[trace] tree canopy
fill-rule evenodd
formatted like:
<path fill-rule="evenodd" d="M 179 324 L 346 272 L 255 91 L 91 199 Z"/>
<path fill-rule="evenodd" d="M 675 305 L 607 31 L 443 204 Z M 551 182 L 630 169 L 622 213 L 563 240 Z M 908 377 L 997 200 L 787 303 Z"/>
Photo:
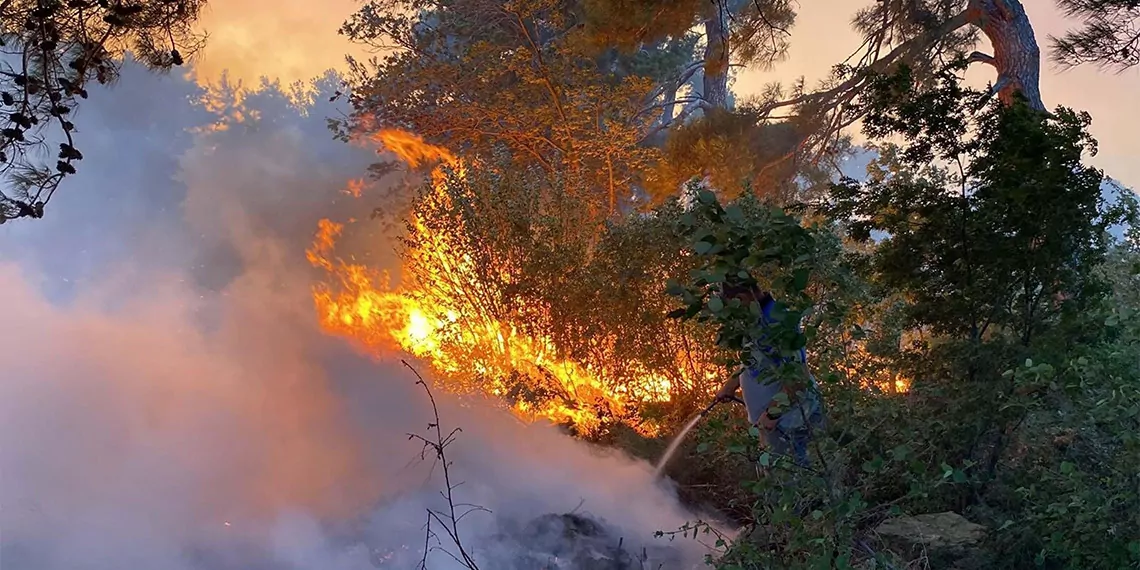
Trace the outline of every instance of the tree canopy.
<path fill-rule="evenodd" d="M 1082 25 L 1059 37 L 1052 38 L 1052 55 L 1057 62 L 1069 66 L 1091 63 L 1120 70 L 1140 64 L 1140 4 L 1132 0 L 1059 0 L 1058 5 L 1068 16 L 1080 20 Z"/>

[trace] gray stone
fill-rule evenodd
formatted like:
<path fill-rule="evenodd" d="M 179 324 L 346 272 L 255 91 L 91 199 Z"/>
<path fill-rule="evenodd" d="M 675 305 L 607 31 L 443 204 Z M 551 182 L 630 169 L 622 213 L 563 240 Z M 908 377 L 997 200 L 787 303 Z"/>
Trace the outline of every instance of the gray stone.
<path fill-rule="evenodd" d="M 984 526 L 971 522 L 955 512 L 944 512 L 911 516 L 904 516 L 886 520 L 876 528 L 876 532 L 888 548 L 907 560 L 927 559 L 932 568 L 952 568 L 958 566 L 958 562 L 973 556 L 979 544 L 985 537 L 986 530 Z"/>

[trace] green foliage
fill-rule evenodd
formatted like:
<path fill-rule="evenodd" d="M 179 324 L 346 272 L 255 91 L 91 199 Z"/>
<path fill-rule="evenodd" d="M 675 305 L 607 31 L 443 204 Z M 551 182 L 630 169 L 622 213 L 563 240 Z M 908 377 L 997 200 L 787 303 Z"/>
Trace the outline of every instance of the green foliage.
<path fill-rule="evenodd" d="M 431 295 L 476 326 L 491 320 L 553 343 L 557 353 L 636 398 L 650 398 L 645 377 L 668 379 L 671 399 L 643 405 L 629 417 L 605 417 L 611 424 L 652 420 L 667 433 L 701 408 L 726 373 L 764 357 L 745 342 L 762 334 L 786 356 L 806 347 L 827 408 L 828 426 L 812 439 L 810 467 L 798 467 L 764 449 L 761 434 L 728 405 L 715 409 L 674 469 L 691 500 L 709 501 L 750 529 L 713 563 L 720 568 L 850 568 L 872 561 L 901 565 L 874 536 L 877 524 L 899 514 L 955 510 L 990 527 L 983 567 L 1124 568 L 1136 565 L 1140 486 L 1136 480 L 1140 319 L 1135 245 L 1113 244 L 1106 230 L 1135 216 L 1135 203 L 1108 204 L 1102 196 L 1103 175 L 1082 161 L 1096 146 L 1087 133 L 1090 117 L 1062 108 L 1045 115 L 1021 103 L 1005 107 L 959 84 L 961 66 L 858 77 L 850 94 L 878 153 L 865 181 L 842 180 L 817 212 L 774 208 L 776 187 L 762 176 L 765 165 L 800 136 L 794 125 L 761 125 L 762 109 L 708 114 L 672 132 L 660 161 L 640 146 L 655 121 L 643 108 L 697 46 L 682 30 L 690 4 L 680 2 L 655 22 L 648 3 L 587 2 L 592 16 L 555 2 L 515 2 L 507 12 L 490 0 L 484 3 L 403 2 L 422 11 L 382 12 L 374 1 L 345 29 L 356 38 L 399 40 L 405 49 L 372 68 L 359 94 L 357 118 L 411 128 L 472 158 L 466 175 L 420 193 L 406 243 L 410 278 L 458 295 Z M 539 368 L 491 379 L 513 400 L 593 406 L 586 396 L 569 394 Z M 903 39 L 922 39 L 929 28 L 920 7 L 939 19 L 959 8 L 955 2 L 886 3 L 863 14 L 903 14 L 889 26 Z M 636 181 L 667 197 L 681 180 L 708 173 L 722 197 L 692 181 L 681 204 L 664 198 L 654 210 L 624 215 L 618 196 Z M 757 285 L 775 295 L 777 323 L 758 329 L 759 307 L 721 296 L 719 285 Z M 613 48 L 598 13 L 631 5 L 631 18 L 612 24 L 623 34 L 640 27 L 649 54 Z M 648 453 L 653 443 L 616 426 L 605 437 Z M 802 366 L 783 366 L 784 382 L 806 389 Z M 460 272 L 432 256 L 472 261 Z"/>
<path fill-rule="evenodd" d="M 849 230 L 856 240 L 868 241 L 873 230 L 887 234 L 868 260 L 881 286 L 906 292 L 911 297 L 909 326 L 930 328 L 932 333 L 979 340 L 994 331 L 1014 336 L 1025 346 L 1048 324 L 1061 319 L 1067 310 L 1085 310 L 1104 290 L 1092 272 L 1107 249 L 1106 228 L 1120 221 L 1124 212 L 1106 206 L 1100 190 L 1103 173 L 1080 164 L 1083 151 L 1095 152 L 1095 144 L 1085 131 L 1090 118 L 1062 108 L 1048 118 L 1020 104 L 1009 108 L 983 101 L 984 94 L 962 90 L 951 68 L 941 74 L 939 87 L 916 94 L 905 71 L 879 81 L 868 98 L 867 133 L 872 136 L 901 136 L 908 142 L 905 149 L 887 156 L 897 162 L 888 171 L 863 184 L 848 180 L 835 187 L 828 211 L 835 219 L 851 220 Z"/>
<path fill-rule="evenodd" d="M 755 334 L 756 310 L 718 296 L 718 283 L 757 284 L 773 292 L 787 318 L 776 325 L 776 342 L 786 354 L 811 341 L 814 373 L 822 380 L 830 427 L 812 441 L 812 466 L 800 470 L 765 450 L 754 429 L 723 413 L 708 419 L 695 452 L 739 477 L 747 464 L 760 465 L 762 477 L 746 477 L 727 504 L 757 529 L 731 545 L 715 564 L 721 568 L 836 568 L 886 556 L 870 531 L 884 518 L 903 513 L 960 511 L 994 529 L 977 563 L 994 567 L 1122 568 L 1137 564 L 1136 514 L 1140 499 L 1136 430 L 1140 414 L 1136 299 L 1135 250 L 1125 243 L 1113 246 L 1106 229 L 1134 218 L 1134 202 L 1106 203 L 1101 194 L 1102 173 L 1082 165 L 1082 154 L 1096 147 L 1085 131 L 1089 117 L 1063 109 L 1046 116 L 1019 104 L 1005 109 L 960 86 L 951 68 L 929 90 L 915 91 L 906 71 L 877 80 L 865 100 L 869 135 L 902 138 L 903 146 L 883 145 L 866 182 L 842 181 L 823 210 L 833 224 L 804 226 L 797 217 L 761 207 L 747 195 L 723 207 L 712 193 L 693 186 L 696 202 L 679 226 L 700 266 L 685 283 L 670 286 L 685 305 L 673 315 L 715 324 L 720 345 L 736 351 L 738 363 L 754 359 L 740 341 Z M 901 377 L 910 382 L 906 397 L 893 396 L 870 383 Z M 833 227 L 853 239 L 835 254 L 829 245 L 838 243 Z M 788 325 L 810 316 L 804 336 Z"/>
<path fill-rule="evenodd" d="M 1086 63 L 1093 63 L 1105 67 L 1124 69 L 1140 64 L 1140 34 L 1136 33 L 1137 24 L 1140 20 L 1140 4 L 1132 0 L 1061 0 L 1057 3 L 1068 16 L 1080 19 L 1082 26 L 1068 31 L 1060 37 L 1052 37 L 1052 58 L 1063 65 L 1074 66 Z"/>
<path fill-rule="evenodd" d="M 821 227 L 804 228 L 798 218 L 779 209 L 767 207 L 748 194 L 728 206 L 721 206 L 714 193 L 693 181 L 687 187 L 693 199 L 692 209 L 680 218 L 678 231 L 689 241 L 691 252 L 701 260 L 687 287 L 675 282 L 669 284 L 669 292 L 681 299 L 686 307 L 673 312 L 676 317 L 714 323 L 719 329 L 717 344 L 740 355 L 738 364 L 753 365 L 767 359 L 750 347 L 749 339 L 767 337 L 782 356 L 792 356 L 807 344 L 807 336 L 797 328 L 811 304 L 807 292 L 813 266 L 820 265 L 821 249 L 817 243 L 829 236 Z M 721 286 L 756 286 L 773 294 L 777 302 L 772 312 L 775 322 L 771 328 L 759 324 L 760 304 L 754 301 L 747 307 L 738 299 L 727 298 L 720 291 Z"/>
<path fill-rule="evenodd" d="M 707 456 L 703 460 L 739 477 L 750 472 L 746 465 L 759 465 L 763 476 L 732 480 L 739 492 L 726 499 L 727 507 L 754 527 L 716 562 L 717 568 L 850 568 L 860 556 L 857 537 L 903 501 L 925 498 L 938 489 L 966 484 L 964 466 L 944 465 L 944 470 L 930 470 L 929 455 L 913 443 L 915 428 L 907 423 L 897 401 L 867 391 L 857 380 L 829 370 L 839 363 L 825 358 L 815 363 L 815 373 L 823 373 L 830 430 L 817 433 L 812 444 L 813 465 L 803 469 L 764 449 L 757 427 L 744 425 L 736 415 L 714 414 L 702 428 L 697 453 Z M 762 204 L 748 193 L 723 206 L 710 191 L 694 183 L 689 187 L 695 203 L 679 223 L 679 232 L 689 240 L 690 254 L 702 260 L 685 285 L 672 283 L 669 290 L 685 304 L 673 316 L 712 323 L 718 328 L 717 344 L 736 353 L 735 365 L 752 365 L 765 356 L 751 351 L 744 341 L 763 335 L 785 355 L 792 355 L 810 341 L 830 345 L 835 339 L 821 338 L 817 331 L 842 329 L 847 318 L 835 303 L 858 287 L 841 266 L 838 239 L 827 226 L 804 225 L 799 217 Z M 776 297 L 775 323 L 758 329 L 759 305 L 746 306 L 720 295 L 720 284 L 759 286 Z M 789 362 L 778 371 L 785 383 L 805 388 L 802 368 Z M 796 325 L 803 319 L 810 324 L 801 333 Z"/>

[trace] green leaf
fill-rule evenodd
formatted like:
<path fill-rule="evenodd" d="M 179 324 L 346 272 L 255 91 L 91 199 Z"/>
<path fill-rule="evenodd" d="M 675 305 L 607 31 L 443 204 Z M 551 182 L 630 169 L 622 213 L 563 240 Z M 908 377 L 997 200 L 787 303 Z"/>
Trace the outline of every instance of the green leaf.
<path fill-rule="evenodd" d="M 769 452 L 765 451 L 759 456 L 758 463 L 762 466 L 766 467 L 771 466 L 772 462 L 772 457 Z"/>
<path fill-rule="evenodd" d="M 720 312 L 724 307 L 723 302 L 719 296 L 713 296 L 708 299 L 707 305 L 710 311 L 714 313 Z"/>
<path fill-rule="evenodd" d="M 795 271 L 792 282 L 792 287 L 794 292 L 802 292 L 807 286 L 810 274 L 810 270 L 806 268 L 800 268 Z"/>
<path fill-rule="evenodd" d="M 693 247 L 694 251 L 699 255 L 703 255 L 709 252 L 712 248 L 712 244 L 706 241 L 697 241 Z"/>
<path fill-rule="evenodd" d="M 790 405 L 790 401 L 789 396 L 786 392 L 780 391 L 772 398 L 773 402 L 785 407 Z"/>
<path fill-rule="evenodd" d="M 882 465 L 876 457 L 876 460 L 872 460 L 866 461 L 862 464 L 862 470 L 867 473 L 876 473 Z"/>
<path fill-rule="evenodd" d="M 1067 475 L 1073 474 L 1076 470 L 1076 465 L 1071 462 L 1065 461 L 1061 463 L 1060 468 L 1061 473 Z"/>
<path fill-rule="evenodd" d="M 891 450 L 891 455 L 893 460 L 898 461 L 905 461 L 909 455 L 910 450 L 906 443 L 898 446 Z"/>

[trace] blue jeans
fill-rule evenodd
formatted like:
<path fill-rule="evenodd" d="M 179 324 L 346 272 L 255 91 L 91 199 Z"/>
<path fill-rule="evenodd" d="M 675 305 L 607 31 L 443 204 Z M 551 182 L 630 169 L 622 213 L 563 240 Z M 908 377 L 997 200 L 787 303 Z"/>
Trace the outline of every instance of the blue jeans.
<path fill-rule="evenodd" d="M 771 452 L 780 455 L 792 457 L 795 463 L 802 467 L 809 467 L 808 446 L 812 438 L 813 431 L 822 427 L 824 420 L 822 408 L 817 396 L 813 395 L 807 407 L 806 420 L 800 407 L 796 407 L 783 414 L 777 422 L 775 428 L 767 432 L 766 437 Z"/>

